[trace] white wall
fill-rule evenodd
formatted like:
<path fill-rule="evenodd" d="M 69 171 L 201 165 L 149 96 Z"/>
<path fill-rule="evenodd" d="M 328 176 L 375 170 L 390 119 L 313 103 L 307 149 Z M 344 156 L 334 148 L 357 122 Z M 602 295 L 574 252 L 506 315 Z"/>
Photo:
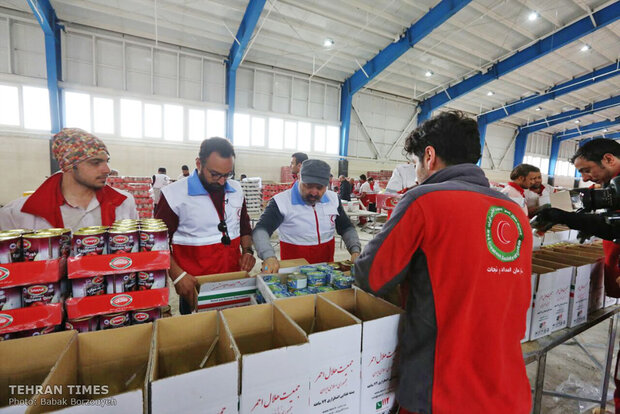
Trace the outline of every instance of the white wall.
<path fill-rule="evenodd" d="M 492 124 L 487 127 L 485 139 L 487 143 L 483 149 L 483 156 L 481 164 L 483 169 L 488 170 L 511 171 L 513 167 L 514 155 L 514 142 L 515 130 L 509 127 L 497 124 Z M 503 177 L 503 172 L 497 176 Z M 503 180 L 497 180 L 493 179 L 493 181 L 505 181 Z"/>

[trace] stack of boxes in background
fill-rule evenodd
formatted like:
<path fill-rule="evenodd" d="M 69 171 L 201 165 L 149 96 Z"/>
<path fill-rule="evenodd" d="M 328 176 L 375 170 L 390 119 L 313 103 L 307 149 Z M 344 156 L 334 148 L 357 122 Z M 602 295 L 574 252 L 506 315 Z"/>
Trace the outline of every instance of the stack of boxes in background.
<path fill-rule="evenodd" d="M 241 182 L 241 186 L 243 190 L 248 214 L 251 215 L 260 215 L 262 206 L 262 192 L 260 187 L 261 183 L 260 178 L 246 178 Z"/>
<path fill-rule="evenodd" d="M 65 273 L 65 262 L 70 250 L 70 231 L 66 229 L 52 229 L 35 231 L 22 229 L 0 232 L 0 341 L 10 339 L 54 332 L 60 328 L 62 321 L 62 304 L 66 288 Z"/>
<path fill-rule="evenodd" d="M 130 176 L 125 176 L 123 177 L 108 177 L 107 182 L 109 185 L 117 189 L 126 191 L 133 195 L 136 203 L 139 218 L 152 218 L 154 203 L 152 196 L 152 180 L 150 177 Z"/>
<path fill-rule="evenodd" d="M 263 208 L 265 208 L 273 196 L 281 192 L 288 190 L 292 186 L 291 183 L 264 183 L 262 188 Z"/>
<path fill-rule="evenodd" d="M 290 166 L 285 166 L 281 167 L 281 173 L 280 182 L 283 183 L 292 183 L 294 180 Z"/>

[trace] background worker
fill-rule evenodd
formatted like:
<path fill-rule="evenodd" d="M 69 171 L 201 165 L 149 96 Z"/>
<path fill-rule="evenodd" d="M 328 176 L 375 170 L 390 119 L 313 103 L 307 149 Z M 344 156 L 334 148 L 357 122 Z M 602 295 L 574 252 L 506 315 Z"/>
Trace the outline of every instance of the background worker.
<path fill-rule="evenodd" d="M 302 163 L 308 159 L 308 155 L 302 152 L 297 152 L 292 155 L 291 160 L 290 166 L 291 168 L 291 173 L 293 177 L 295 183 L 298 179 L 298 175 L 299 175 Z"/>
<path fill-rule="evenodd" d="M 351 256 L 351 260 L 355 260 L 359 254 L 361 246 L 357 233 L 346 214 L 336 193 L 327 190 L 330 173 L 330 166 L 324 161 L 311 159 L 304 162 L 300 172 L 300 180 L 294 184 L 292 188 L 274 196 L 261 216 L 253 232 L 253 239 L 259 257 L 264 260 L 262 270 L 273 274 L 279 270 L 279 262 L 276 257 L 275 252 L 270 242 L 270 237 L 277 228 L 280 238 L 280 252 L 282 260 L 304 258 L 310 263 L 330 262 L 334 260 L 335 242 L 334 237 L 336 232 L 341 236 Z"/>
<path fill-rule="evenodd" d="M 388 183 L 386 187 L 386 192 L 393 192 L 401 194 L 405 192 L 410 188 L 414 187 L 417 183 L 416 173 L 415 166 L 411 163 L 407 163 L 396 166 Z"/>
<path fill-rule="evenodd" d="M 540 173 L 540 168 L 527 164 L 520 164 L 511 171 L 510 178 L 511 180 L 504 189 L 502 189 L 501 193 L 507 195 L 512 200 L 519 205 L 526 215 L 528 215 L 528 209 L 525 195 L 525 191 L 530 188 L 534 180 L 535 175 Z"/>

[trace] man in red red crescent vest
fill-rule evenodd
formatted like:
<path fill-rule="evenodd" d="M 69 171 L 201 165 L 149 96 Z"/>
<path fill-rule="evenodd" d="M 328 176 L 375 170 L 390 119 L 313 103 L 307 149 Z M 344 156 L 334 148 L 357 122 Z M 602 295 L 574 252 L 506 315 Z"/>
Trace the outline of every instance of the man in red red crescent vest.
<path fill-rule="evenodd" d="M 235 153 L 232 145 L 227 139 L 215 137 L 203 141 L 196 162 L 196 170 L 190 175 L 162 188 L 162 192 L 155 216 L 166 223 L 171 241 L 172 252 L 170 274 L 177 292 L 180 296 L 180 312 L 185 315 L 196 308 L 198 283 L 195 276 L 238 271 L 250 271 L 256 262 L 252 248 L 251 227 L 244 196 L 240 183 L 232 179 Z"/>
<path fill-rule="evenodd" d="M 618 230 L 612 226 L 606 224 L 603 216 L 596 214 L 580 214 L 567 212 L 554 208 L 543 209 L 538 214 L 538 220 L 544 223 L 555 224 L 553 223 L 564 224 L 571 228 L 603 238 L 603 244 L 605 255 L 604 278 L 606 296 L 620 298 L 620 244 L 613 241 L 619 239 Z M 614 140 L 606 139 L 595 139 L 581 146 L 571 159 L 575 167 L 581 174 L 584 181 L 591 181 L 602 186 L 608 186 L 611 180 L 620 174 L 620 144 Z M 614 378 L 616 386 L 614 394 L 614 400 L 617 414 L 620 414 L 620 373 L 619 369 L 620 351 L 616 363 L 616 369 Z"/>
<path fill-rule="evenodd" d="M 61 170 L 44 181 L 32 195 L 14 200 L 0 210 L 0 230 L 21 229 L 69 228 L 74 231 L 82 227 L 103 225 L 108 227 L 116 220 L 137 218 L 136 204 L 131 194 L 105 185 L 110 169 L 108 165 L 109 153 L 104 143 L 97 137 L 83 130 L 76 128 L 65 128 L 52 137 L 52 152 Z"/>
<path fill-rule="evenodd" d="M 518 164 L 512 171 L 510 175 L 511 182 L 508 183 L 501 191 L 501 193 L 506 195 L 521 207 L 525 214 L 528 215 L 528 208 L 526 198 L 526 191 L 531 187 L 534 182 L 536 175 L 540 176 L 540 170 L 538 167 L 528 164 Z"/>
<path fill-rule="evenodd" d="M 527 310 L 531 299 L 532 236 L 526 214 L 507 197 L 492 189 L 482 169 L 475 164 L 482 156 L 477 123 L 458 112 L 445 112 L 421 124 L 406 140 L 405 150 L 414 159 L 419 185 L 406 192 L 381 231 L 365 248 L 355 264 L 356 282 L 364 289 L 382 296 L 401 283 L 406 310 L 399 339 L 398 371 L 399 381 L 396 397 L 402 413 L 487 413 L 496 411 L 523 414 L 530 413 L 531 393 L 523 359 L 520 341 L 525 334 Z"/>
<path fill-rule="evenodd" d="M 253 239 L 259 256 L 263 261 L 263 272 L 276 273 L 279 269 L 279 263 L 270 242 L 271 234 L 278 228 L 280 240 L 281 260 L 304 258 L 310 263 L 331 262 L 334 258 L 335 242 L 334 237 L 336 232 L 340 234 L 353 260 L 359 255 L 361 247 L 357 233 L 346 214 L 336 193 L 327 189 L 330 175 L 330 167 L 325 161 L 310 159 L 303 162 L 300 173 L 300 180 L 295 183 L 292 188 L 274 196 L 263 213 L 253 232 Z"/>
<path fill-rule="evenodd" d="M 376 212 L 376 195 L 378 192 L 377 186 L 374 181 L 374 177 L 369 177 L 367 181 L 360 186 L 360 200 L 366 208 L 370 211 Z"/>

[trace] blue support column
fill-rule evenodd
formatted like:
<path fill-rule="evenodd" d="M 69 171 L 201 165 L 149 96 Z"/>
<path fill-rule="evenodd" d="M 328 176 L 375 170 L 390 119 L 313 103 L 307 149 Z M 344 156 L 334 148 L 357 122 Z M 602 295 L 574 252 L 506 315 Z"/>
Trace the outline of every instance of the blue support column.
<path fill-rule="evenodd" d="M 552 142 L 549 160 L 548 175 L 549 177 L 553 177 L 555 175 L 555 171 L 558 157 L 559 153 L 560 144 L 560 140 L 554 135 L 552 138 Z"/>
<path fill-rule="evenodd" d="M 226 64 L 226 103 L 228 107 L 227 114 L 227 125 L 226 136 L 229 140 L 233 141 L 234 131 L 235 97 L 236 87 L 236 72 L 242 60 L 265 4 L 266 0 L 250 0 L 237 32 L 236 37 L 231 47 Z"/>
<path fill-rule="evenodd" d="M 528 136 L 530 134 L 526 131 L 519 129 L 515 142 L 515 147 L 513 167 L 515 167 L 523 162 L 525 154 Z"/>
<path fill-rule="evenodd" d="M 42 29 L 44 33 L 44 38 L 46 58 L 47 85 L 49 97 L 51 132 L 54 134 L 60 131 L 64 126 L 64 118 L 63 114 L 64 108 L 61 88 L 58 86 L 62 76 L 61 43 L 60 34 L 62 26 L 58 24 L 58 19 L 53 8 L 48 0 L 27 0 L 27 1 Z M 50 165 L 51 173 L 55 172 L 59 169 L 56 161 L 52 155 L 50 138 Z"/>
<path fill-rule="evenodd" d="M 478 160 L 478 165 L 481 166 L 484 153 L 485 141 L 486 136 L 487 124 L 483 121 L 478 121 L 478 127 L 480 139 L 481 151 L 481 156 L 479 162 Z"/>
<path fill-rule="evenodd" d="M 515 70 L 571 43 L 599 29 L 617 21 L 620 17 L 620 2 L 616 2 L 559 30 L 528 47 L 493 65 L 484 73 L 480 73 L 462 81 L 425 100 L 420 104 L 422 119 L 429 116 L 429 114 L 451 100 L 456 99 L 497 79 Z"/>
<path fill-rule="evenodd" d="M 343 83 L 341 95 L 341 113 L 340 156 L 346 156 L 348 152 L 348 137 L 349 133 L 352 96 L 361 89 L 385 69 L 399 58 L 411 48 L 434 30 L 467 5 L 472 0 L 442 0 L 415 23 L 409 27 L 405 33 L 396 41 L 389 45 L 366 63 Z"/>

